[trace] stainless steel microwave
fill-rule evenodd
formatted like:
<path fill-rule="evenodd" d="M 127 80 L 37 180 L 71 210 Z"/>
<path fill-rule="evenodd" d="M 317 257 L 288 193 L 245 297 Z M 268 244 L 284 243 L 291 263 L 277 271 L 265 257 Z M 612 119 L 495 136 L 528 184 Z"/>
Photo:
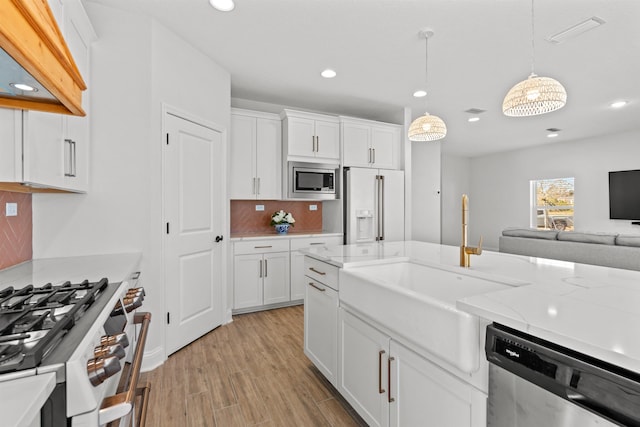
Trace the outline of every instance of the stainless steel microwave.
<path fill-rule="evenodd" d="M 333 165 L 295 162 L 289 162 L 288 198 L 321 199 L 337 199 L 337 166 Z"/>

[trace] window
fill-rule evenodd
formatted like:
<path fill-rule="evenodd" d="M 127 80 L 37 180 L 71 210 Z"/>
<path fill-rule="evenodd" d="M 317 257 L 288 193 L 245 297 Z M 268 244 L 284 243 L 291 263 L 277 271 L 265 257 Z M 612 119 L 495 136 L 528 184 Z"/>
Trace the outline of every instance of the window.
<path fill-rule="evenodd" d="M 573 221 L 574 215 L 574 177 L 567 178 L 547 179 L 530 181 L 531 187 L 531 227 L 539 229 L 574 230 L 574 225 Z"/>

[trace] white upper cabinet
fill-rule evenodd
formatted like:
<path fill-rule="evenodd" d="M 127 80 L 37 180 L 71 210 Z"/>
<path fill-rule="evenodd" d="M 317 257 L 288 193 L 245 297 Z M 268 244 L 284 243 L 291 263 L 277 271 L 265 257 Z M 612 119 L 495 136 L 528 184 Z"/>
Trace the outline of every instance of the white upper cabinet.
<path fill-rule="evenodd" d="M 277 115 L 232 108 L 230 138 L 229 198 L 234 199 L 281 199 L 281 149 L 282 145 L 281 130 L 281 120 Z"/>
<path fill-rule="evenodd" d="M 400 169 L 401 141 L 401 126 L 365 120 L 341 117 L 341 123 L 343 154 L 343 167 L 363 167 L 389 169 Z"/>
<path fill-rule="evenodd" d="M 340 164 L 340 130 L 339 121 L 336 117 L 288 110 L 282 112 L 284 136 L 283 141 L 283 149 L 286 160 L 291 161 L 302 161 L 319 163 Z"/>
<path fill-rule="evenodd" d="M 24 183 L 35 187 L 50 188 L 76 192 L 87 192 L 89 185 L 89 140 L 90 136 L 89 121 L 90 109 L 89 88 L 82 93 L 82 107 L 88 115 L 81 117 L 35 111 L 3 110 L 0 119 L 3 128 L 12 129 L 13 138 L 0 140 L 0 155 L 3 159 L 3 171 L 0 175 L 2 182 Z M 49 0 L 50 7 L 64 36 L 66 42 L 86 85 L 90 88 L 90 43 L 97 38 L 80 0 Z M 10 165 L 4 163 L 7 158 L 12 158 L 14 162 Z"/>

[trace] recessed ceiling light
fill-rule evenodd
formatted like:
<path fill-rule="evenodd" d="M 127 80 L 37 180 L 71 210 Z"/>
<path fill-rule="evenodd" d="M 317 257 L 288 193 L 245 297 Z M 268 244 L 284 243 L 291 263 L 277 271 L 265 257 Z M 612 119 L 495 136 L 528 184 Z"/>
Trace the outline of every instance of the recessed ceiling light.
<path fill-rule="evenodd" d="M 232 11 L 234 9 L 235 5 L 233 1 L 234 0 L 209 0 L 210 5 L 216 9 L 217 10 L 224 12 Z"/>
<path fill-rule="evenodd" d="M 615 108 L 620 108 L 624 106 L 629 102 L 623 100 L 621 101 L 617 101 L 610 104 L 610 107 Z"/>
<path fill-rule="evenodd" d="M 325 78 L 332 78 L 336 77 L 337 74 L 334 70 L 330 69 L 325 69 L 325 70 L 321 72 L 321 76 Z"/>
<path fill-rule="evenodd" d="M 551 133 L 546 136 L 549 138 L 554 138 L 559 136 L 559 134 L 557 133 Z"/>
<path fill-rule="evenodd" d="M 10 83 L 10 86 L 14 87 L 17 89 L 24 91 L 30 92 L 34 91 L 33 92 L 37 91 L 37 88 L 31 86 L 26 84 L 20 83 Z"/>
<path fill-rule="evenodd" d="M 418 98 L 425 97 L 427 94 L 428 93 L 424 90 L 418 90 L 413 93 L 414 98 L 415 97 Z"/>
<path fill-rule="evenodd" d="M 480 120 L 480 118 L 478 117 L 470 117 L 468 120 L 468 122 L 476 122 Z"/>

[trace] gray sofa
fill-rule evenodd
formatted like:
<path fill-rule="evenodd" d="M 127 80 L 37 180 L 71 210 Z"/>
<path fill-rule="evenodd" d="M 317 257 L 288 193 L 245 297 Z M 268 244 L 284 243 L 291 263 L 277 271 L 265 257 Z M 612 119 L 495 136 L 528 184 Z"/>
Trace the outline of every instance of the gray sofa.
<path fill-rule="evenodd" d="M 567 261 L 640 271 L 640 235 L 607 233 L 541 230 L 526 228 L 506 228 L 499 238 L 499 251 L 514 254 L 562 260 Z"/>

